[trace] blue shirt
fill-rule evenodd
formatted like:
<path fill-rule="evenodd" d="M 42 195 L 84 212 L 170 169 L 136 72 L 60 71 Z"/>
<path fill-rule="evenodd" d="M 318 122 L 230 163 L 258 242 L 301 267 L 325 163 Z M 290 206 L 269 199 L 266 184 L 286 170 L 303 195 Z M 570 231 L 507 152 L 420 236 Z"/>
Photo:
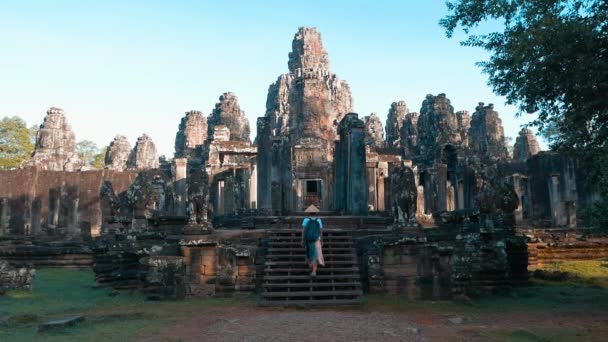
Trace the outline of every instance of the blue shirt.
<path fill-rule="evenodd" d="M 302 223 L 302 227 L 305 228 L 307 223 L 312 219 L 308 217 L 304 219 Z M 315 218 L 318 220 L 320 228 L 322 229 L 323 228 L 323 224 L 321 219 L 319 218 Z"/>

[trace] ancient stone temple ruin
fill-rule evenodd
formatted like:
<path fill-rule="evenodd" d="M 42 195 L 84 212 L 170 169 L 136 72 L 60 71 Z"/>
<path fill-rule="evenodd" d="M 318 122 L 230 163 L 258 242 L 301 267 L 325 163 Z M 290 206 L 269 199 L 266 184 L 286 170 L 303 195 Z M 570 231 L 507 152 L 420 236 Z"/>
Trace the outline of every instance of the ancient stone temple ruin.
<path fill-rule="evenodd" d="M 577 163 L 554 152 L 542 152 L 532 132 L 524 128 L 516 139 L 513 156 L 509 156 L 501 120 L 491 103 L 456 112 L 446 94 L 427 95 L 415 112 L 402 100 L 389 103 L 385 128 L 376 113 L 363 117 L 353 112 L 353 100 L 348 84 L 330 71 L 329 57 L 316 28 L 299 28 L 288 56 L 288 71 L 269 86 L 264 116 L 257 118 L 253 143 L 249 122 L 234 93 L 225 91 L 210 111 L 189 110 L 176 125 L 174 159 L 160 161 L 153 140 L 144 133 L 133 144 L 118 134 L 108 146 L 103 170 L 84 170 L 75 150 L 75 137 L 62 110 L 51 107 L 37 136 L 35 152 L 20 170 L 0 171 L 0 257 L 13 268 L 47 266 L 93 267 L 98 282 L 119 289 L 140 289 L 150 298 L 182 298 L 186 296 L 234 295 L 259 290 L 265 304 L 358 303 L 363 291 L 400 294 L 415 298 L 447 298 L 491 292 L 527 283 L 527 266 L 549 258 L 537 241 L 529 239 L 531 228 L 575 229 L 577 204 L 588 203 L 597 195 L 583 185 Z M 315 211 L 324 221 L 328 266 L 319 271 L 321 282 L 311 281 L 303 262 L 299 231 L 306 211 Z M 608 255 L 606 241 L 576 242 L 582 256 L 588 248 L 598 248 L 596 255 Z"/>
<path fill-rule="evenodd" d="M 258 119 L 257 143 L 258 147 L 258 180 L 258 208 L 268 210 L 275 213 L 300 212 L 312 205 L 324 211 L 329 211 L 333 200 L 333 176 L 332 167 L 334 143 L 337 136 L 337 124 L 346 114 L 352 111 L 352 100 L 349 85 L 330 72 L 328 55 L 323 46 L 320 33 L 314 29 L 300 28 L 293 41 L 288 63 L 289 73 L 282 75 L 269 87 L 265 116 Z"/>
<path fill-rule="evenodd" d="M 83 165 L 76 151 L 76 146 L 75 135 L 67 121 L 66 116 L 61 108 L 51 107 L 47 112 L 47 114 L 37 133 L 35 147 L 31 159 L 24 163 L 24 167 L 29 167 L 34 166 L 43 170 L 60 171 L 78 171 Z"/>

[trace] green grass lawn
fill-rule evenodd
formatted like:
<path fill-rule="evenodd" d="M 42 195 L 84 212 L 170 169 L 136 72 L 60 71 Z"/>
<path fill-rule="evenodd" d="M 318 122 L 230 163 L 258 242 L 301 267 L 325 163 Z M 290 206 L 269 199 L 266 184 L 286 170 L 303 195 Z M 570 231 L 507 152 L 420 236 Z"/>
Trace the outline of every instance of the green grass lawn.
<path fill-rule="evenodd" d="M 36 275 L 34 290 L 30 293 L 13 291 L 0 298 L 0 341 L 33 341 L 42 337 L 46 340 L 77 341 L 125 341 L 143 333 L 152 334 L 164 326 L 220 306 L 253 305 L 253 299 L 238 300 L 228 299 L 191 299 L 183 301 L 168 301 L 162 302 L 148 301 L 140 294 L 136 292 L 116 293 L 107 288 L 95 288 L 94 272 L 57 269 L 40 269 Z M 38 323 L 49 319 L 69 317 L 74 315 L 85 315 L 85 322 L 59 332 L 37 333 Z"/>
<path fill-rule="evenodd" d="M 553 271 L 566 272 L 576 278 L 575 282 L 603 288 L 608 288 L 608 260 L 578 260 L 572 261 L 547 264 L 537 268 L 546 271 Z"/>
<path fill-rule="evenodd" d="M 65 341 L 125 341 L 144 335 L 150 336 L 162 328 L 198 315 L 213 314 L 224 308 L 235 307 L 252 307 L 256 305 L 255 297 L 243 299 L 190 299 L 183 301 L 148 301 L 138 292 L 114 292 L 110 289 L 95 287 L 93 272 L 57 269 L 40 269 L 37 273 L 33 291 L 29 293 L 12 291 L 0 298 L 0 341 L 60 340 Z M 572 314 L 594 312 L 608 312 L 608 287 L 603 287 L 596 280 L 605 278 L 606 272 L 601 263 L 577 262 L 572 265 L 561 264 L 559 269 L 577 273 L 583 281 L 558 283 L 542 281 L 533 281 L 531 286 L 516 289 L 508 296 L 482 298 L 468 304 L 448 301 L 411 301 L 402 297 L 373 295 L 364 297 L 363 306 L 345 310 L 378 311 L 398 311 L 406 315 L 408 311 L 427 312 L 443 315 L 462 315 L 473 319 L 490 314 L 543 312 Z M 533 330 L 498 330 L 482 332 L 494 340 L 530 340 L 539 335 L 544 339 L 580 339 L 582 330 L 544 330 L 540 327 Z M 37 333 L 38 323 L 49 319 L 69 317 L 75 315 L 85 315 L 85 322 L 62 331 L 41 334 Z M 592 332 L 582 336 L 593 340 Z M 527 335 L 527 331 L 534 331 L 532 336 Z M 595 267 L 603 267 L 599 272 Z"/>

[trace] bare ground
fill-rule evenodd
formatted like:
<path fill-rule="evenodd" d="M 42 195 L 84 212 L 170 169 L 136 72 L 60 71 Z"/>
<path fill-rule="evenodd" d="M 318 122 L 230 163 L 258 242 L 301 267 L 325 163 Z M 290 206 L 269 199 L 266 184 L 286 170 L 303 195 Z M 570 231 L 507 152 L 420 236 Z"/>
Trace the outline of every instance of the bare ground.
<path fill-rule="evenodd" d="M 405 341 L 477 341 L 516 340 L 521 341 L 570 340 L 603 341 L 608 335 L 608 312 L 533 312 L 524 312 L 459 314 L 431 308 L 427 310 L 418 308 L 404 312 L 371 312 L 364 309 L 341 309 L 327 310 L 242 307 L 232 307 L 205 313 L 204 316 L 188 319 L 162 329 L 159 334 L 152 336 L 141 336 L 144 341 Z"/>

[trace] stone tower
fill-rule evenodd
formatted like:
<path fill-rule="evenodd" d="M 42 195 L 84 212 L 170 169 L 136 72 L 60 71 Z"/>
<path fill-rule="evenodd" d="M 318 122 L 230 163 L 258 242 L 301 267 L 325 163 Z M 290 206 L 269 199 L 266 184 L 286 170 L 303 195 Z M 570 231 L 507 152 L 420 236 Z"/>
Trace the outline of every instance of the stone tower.
<path fill-rule="evenodd" d="M 175 158 L 191 158 L 196 157 L 197 151 L 201 151 L 208 137 L 208 130 L 207 121 L 202 112 L 193 110 L 185 113 L 185 115 L 181 120 L 175 140 Z"/>
<path fill-rule="evenodd" d="M 442 93 L 437 95 L 427 95 L 421 106 L 420 115 L 417 122 L 418 129 L 417 154 L 418 159 L 423 163 L 427 165 L 431 165 L 436 161 L 440 159 L 446 147 L 455 148 L 460 147 L 462 140 L 462 128 L 459 123 L 457 115 L 454 113 L 454 109 L 446 95 Z"/>
<path fill-rule="evenodd" d="M 383 147 L 384 143 L 384 134 L 382 124 L 377 114 L 372 112 L 371 115 L 364 117 L 365 127 L 365 143 L 370 146 L 378 148 L 379 147 Z"/>
<path fill-rule="evenodd" d="M 520 162 L 525 162 L 531 157 L 537 154 L 540 150 L 539 143 L 534 135 L 531 130 L 524 128 L 519 132 L 519 135 L 516 139 L 513 152 L 513 160 Z"/>
<path fill-rule="evenodd" d="M 268 187 L 263 186 L 263 182 L 258 182 L 259 207 L 283 212 L 300 211 L 312 204 L 322 209 L 329 210 L 332 202 L 332 184 L 333 180 L 332 167 L 334 143 L 337 137 L 337 125 L 346 114 L 352 111 L 352 99 L 349 85 L 331 73 L 327 52 L 323 46 L 320 33 L 314 28 L 303 28 L 298 30 L 293 40 L 288 62 L 289 73 L 282 75 L 269 88 L 264 119 L 258 120 L 258 134 L 257 138 L 259 161 L 258 178 L 271 177 L 271 194 L 267 197 Z"/>
<path fill-rule="evenodd" d="M 148 169 L 159 168 L 159 161 L 158 159 L 155 145 L 150 137 L 146 134 L 142 134 L 137 140 L 136 144 L 131 153 L 128 165 L 129 168 L 141 170 Z"/>
<path fill-rule="evenodd" d="M 242 111 L 239 105 L 237 96 L 231 92 L 226 92 L 220 96 L 219 100 L 208 119 L 208 135 L 209 137 L 213 136 L 213 130 L 216 125 L 224 125 L 230 130 L 230 140 L 235 141 L 250 141 L 250 127 L 244 111 Z"/>
<path fill-rule="evenodd" d="M 129 158 L 131 151 L 131 146 L 126 137 L 122 135 L 116 135 L 113 140 L 109 145 L 106 151 L 105 160 L 105 167 L 108 169 L 122 171 L 126 169 Z"/>
<path fill-rule="evenodd" d="M 407 159 L 413 159 L 415 155 L 418 142 L 418 124 L 419 114 L 416 112 L 410 112 L 405 115 L 401 129 L 400 134 L 401 146 L 403 150 L 403 156 Z"/>
<path fill-rule="evenodd" d="M 498 114 L 494 109 L 493 104 L 485 105 L 481 101 L 473 114 L 470 124 L 469 137 L 469 146 L 474 154 L 483 160 L 506 160 L 508 156 L 508 152 L 505 143 L 502 122 Z"/>
<path fill-rule="evenodd" d="M 21 167 L 36 167 L 44 170 L 59 171 L 78 171 L 83 165 L 76 151 L 76 144 L 75 135 L 67 121 L 63 110 L 52 106 L 47 112 L 47 114 L 37 134 L 35 146 L 31 159 L 24 162 Z"/>
<path fill-rule="evenodd" d="M 403 125 L 404 118 L 408 112 L 408 108 L 404 100 L 392 103 L 387 116 L 386 127 L 386 139 L 388 147 L 400 147 L 400 132 Z"/>

